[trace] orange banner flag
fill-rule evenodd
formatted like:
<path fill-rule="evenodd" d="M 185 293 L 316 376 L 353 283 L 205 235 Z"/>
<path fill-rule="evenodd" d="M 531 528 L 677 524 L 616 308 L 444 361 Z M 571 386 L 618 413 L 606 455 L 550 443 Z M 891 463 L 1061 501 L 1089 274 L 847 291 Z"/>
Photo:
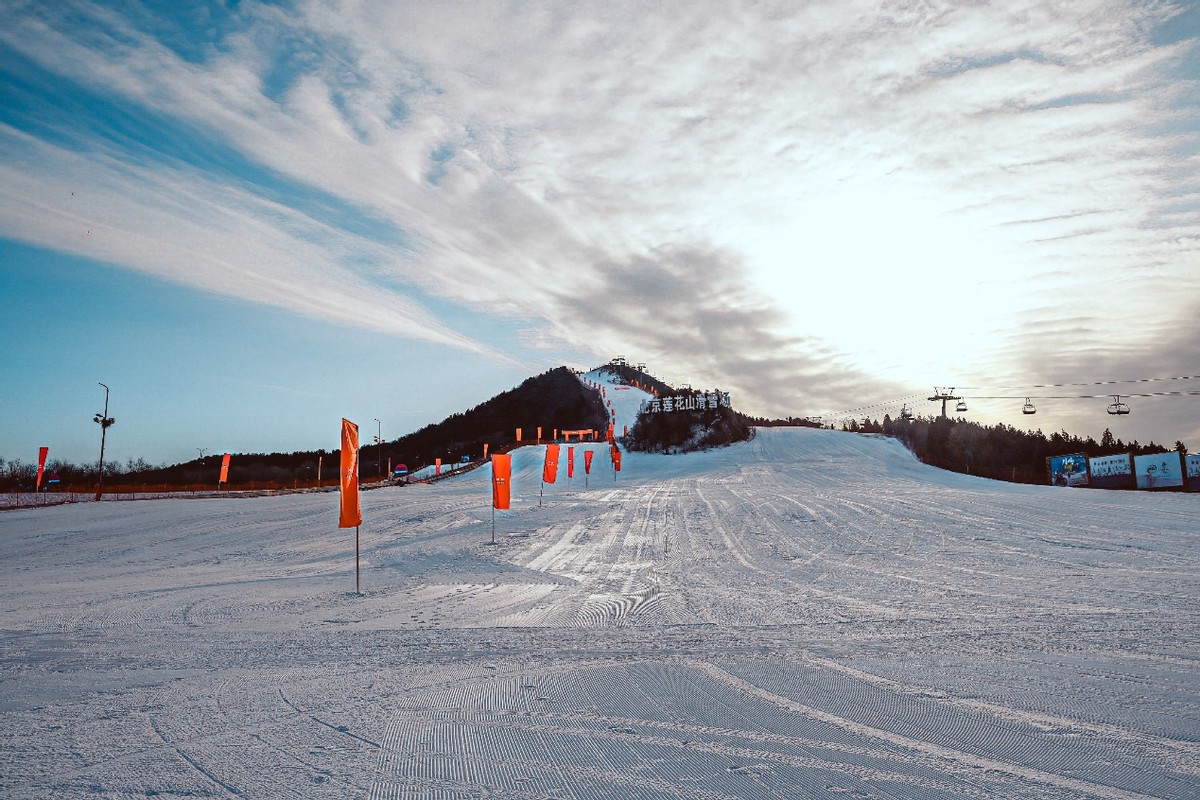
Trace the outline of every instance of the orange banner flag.
<path fill-rule="evenodd" d="M 575 448 L 572 446 L 568 446 L 567 451 L 567 478 L 573 478 L 574 474 L 574 456 Z"/>
<path fill-rule="evenodd" d="M 489 443 L 484 443 L 483 448 L 483 460 L 488 460 L 488 455 Z"/>
<path fill-rule="evenodd" d="M 559 444 L 547 444 L 546 450 L 543 474 L 543 482 L 555 484 L 557 472 L 559 453 Z"/>
<path fill-rule="evenodd" d="M 491 458 L 492 470 L 493 508 L 502 510 L 509 509 L 510 505 L 511 458 L 510 454 L 493 454 Z"/>
<path fill-rule="evenodd" d="M 342 438 L 340 458 L 340 516 L 339 527 L 356 527 L 362 524 L 362 516 L 359 487 L 358 463 L 359 438 L 357 425 L 343 418 L 342 423 Z"/>
<path fill-rule="evenodd" d="M 231 454 L 225 453 L 223 456 L 219 479 L 219 483 L 228 483 L 228 472 L 231 458 Z"/>
<path fill-rule="evenodd" d="M 621 451 L 615 447 L 612 450 L 612 461 L 615 472 L 621 472 Z"/>
<path fill-rule="evenodd" d="M 590 475 L 591 466 L 594 454 L 592 450 L 584 450 L 584 460 L 585 474 Z"/>
<path fill-rule="evenodd" d="M 39 447 L 39 458 L 36 483 L 35 489 L 40 491 L 40 486 L 43 478 L 45 466 L 48 454 L 48 447 Z"/>
<path fill-rule="evenodd" d="M 520 443 L 522 440 L 522 428 L 516 428 L 516 442 Z"/>
<path fill-rule="evenodd" d="M 441 458 L 435 458 L 435 475 L 441 475 L 442 460 Z"/>

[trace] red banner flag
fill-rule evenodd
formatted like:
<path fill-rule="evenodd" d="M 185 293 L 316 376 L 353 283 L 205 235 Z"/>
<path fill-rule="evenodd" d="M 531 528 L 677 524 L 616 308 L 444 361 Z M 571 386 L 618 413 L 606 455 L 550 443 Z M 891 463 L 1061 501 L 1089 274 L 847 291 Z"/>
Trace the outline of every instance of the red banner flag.
<path fill-rule="evenodd" d="M 40 447 L 36 485 L 35 490 L 40 490 L 40 486 L 43 478 L 45 466 L 48 455 L 48 447 Z"/>
<path fill-rule="evenodd" d="M 547 444 L 546 450 L 543 474 L 543 482 L 552 484 L 556 482 L 559 453 L 559 444 Z"/>
<path fill-rule="evenodd" d="M 613 447 L 611 454 L 614 471 L 619 473 L 621 470 L 621 451 L 615 447 Z"/>
<path fill-rule="evenodd" d="M 538 426 L 536 430 L 537 434 L 537 441 L 540 445 L 540 440 L 542 437 L 542 427 Z"/>
<path fill-rule="evenodd" d="M 573 478 L 574 472 L 574 453 L 575 449 L 572 445 L 567 448 L 567 478 Z"/>
<path fill-rule="evenodd" d="M 507 454 L 493 454 L 491 458 L 492 468 L 493 508 L 503 510 L 510 508 L 511 456 Z"/>
<path fill-rule="evenodd" d="M 362 516 L 359 487 L 358 463 L 359 438 L 357 425 L 343 418 L 342 425 L 340 464 L 340 513 L 339 528 L 356 527 L 362 524 Z"/>
<path fill-rule="evenodd" d="M 231 454 L 225 453 L 223 455 L 219 479 L 219 483 L 228 483 L 228 472 L 231 458 Z"/>
<path fill-rule="evenodd" d="M 435 458 L 435 475 L 441 475 L 442 460 L 441 458 Z"/>
<path fill-rule="evenodd" d="M 590 475 L 591 466 L 594 454 L 592 450 L 588 450 L 584 451 L 584 460 L 585 474 Z"/>

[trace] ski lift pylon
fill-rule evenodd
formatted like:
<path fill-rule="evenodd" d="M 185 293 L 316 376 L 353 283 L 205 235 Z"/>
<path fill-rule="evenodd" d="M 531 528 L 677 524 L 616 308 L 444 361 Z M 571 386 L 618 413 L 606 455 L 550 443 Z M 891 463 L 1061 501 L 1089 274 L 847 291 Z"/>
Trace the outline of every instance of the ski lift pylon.
<path fill-rule="evenodd" d="M 1022 408 L 1022 413 L 1027 415 L 1031 415 L 1036 413 L 1036 408 L 1031 402 L 1030 398 L 1027 396 L 1025 403 Z"/>

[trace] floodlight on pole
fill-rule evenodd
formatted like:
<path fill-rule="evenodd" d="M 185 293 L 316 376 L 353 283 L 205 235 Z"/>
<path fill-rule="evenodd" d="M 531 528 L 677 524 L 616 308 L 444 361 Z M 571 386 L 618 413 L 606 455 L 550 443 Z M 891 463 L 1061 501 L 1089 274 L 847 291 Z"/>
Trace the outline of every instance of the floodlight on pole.
<path fill-rule="evenodd" d="M 95 497 L 98 502 L 101 499 L 102 491 L 106 434 L 108 428 L 115 423 L 115 419 L 108 417 L 109 391 L 109 387 L 102 383 L 97 383 L 105 389 L 105 402 L 103 412 L 94 415 L 94 421 L 102 426 L 102 439 L 100 452 L 98 482 Z"/>

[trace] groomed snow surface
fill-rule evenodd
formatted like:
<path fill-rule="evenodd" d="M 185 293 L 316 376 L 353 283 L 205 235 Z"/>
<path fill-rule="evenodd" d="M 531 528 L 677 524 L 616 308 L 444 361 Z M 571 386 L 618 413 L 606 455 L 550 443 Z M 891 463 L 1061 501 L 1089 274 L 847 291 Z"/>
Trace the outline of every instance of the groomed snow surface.
<path fill-rule="evenodd" d="M 430 485 L 385 488 L 363 493 L 362 596 L 354 594 L 354 531 L 337 529 L 337 494 L 87 503 L 1 513 L 0 796 L 7 798 L 497 798 L 590 800 L 640 798 L 1196 798 L 1200 792 L 1199 496 L 1016 486 L 926 468 L 892 440 L 810 429 L 762 429 L 752 442 L 686 457 L 627 453 L 616 477 L 601 445 L 585 489 L 580 448 L 575 479 L 547 486 L 539 505 L 542 447 L 515 451 L 513 510 L 492 516 L 488 468 Z"/>

